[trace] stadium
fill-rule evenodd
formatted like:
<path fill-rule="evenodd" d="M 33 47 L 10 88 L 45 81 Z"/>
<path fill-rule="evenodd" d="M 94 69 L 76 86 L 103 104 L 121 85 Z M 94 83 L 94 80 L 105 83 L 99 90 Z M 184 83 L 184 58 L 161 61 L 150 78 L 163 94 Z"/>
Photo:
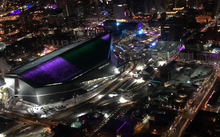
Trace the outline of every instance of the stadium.
<path fill-rule="evenodd" d="M 114 71 L 116 67 L 111 55 L 112 53 L 110 49 L 111 45 L 111 34 L 103 34 L 93 39 L 83 42 L 81 42 L 67 46 L 53 52 L 31 62 L 21 67 L 16 69 L 5 75 L 5 81 L 7 86 L 11 88 L 10 94 L 15 97 L 18 97 L 26 101 L 39 105 L 53 103 L 70 99 L 74 97 L 83 99 L 87 99 L 91 96 L 99 92 L 95 90 L 88 90 L 79 86 L 86 81 L 90 81 L 96 79 L 105 78 L 114 75 Z"/>

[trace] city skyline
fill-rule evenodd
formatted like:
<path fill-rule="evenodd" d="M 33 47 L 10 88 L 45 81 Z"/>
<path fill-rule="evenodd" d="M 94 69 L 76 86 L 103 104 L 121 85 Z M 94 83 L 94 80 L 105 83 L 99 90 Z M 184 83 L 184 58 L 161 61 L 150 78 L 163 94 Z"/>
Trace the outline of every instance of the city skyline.
<path fill-rule="evenodd" d="M 220 90 L 219 86 L 220 76 L 220 0 L 59 0 L 39 0 L 35 1 L 21 0 L 2 0 L 0 8 L 0 110 L 0 117 L 1 121 L 0 128 L 0 137 L 143 137 L 212 137 L 219 136 L 219 108 Z"/>

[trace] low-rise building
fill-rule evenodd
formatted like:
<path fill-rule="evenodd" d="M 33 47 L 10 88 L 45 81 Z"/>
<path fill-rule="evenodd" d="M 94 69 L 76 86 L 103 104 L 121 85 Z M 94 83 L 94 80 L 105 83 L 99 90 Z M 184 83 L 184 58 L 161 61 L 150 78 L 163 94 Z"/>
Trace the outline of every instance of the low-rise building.
<path fill-rule="evenodd" d="M 180 51 L 184 48 L 182 48 L 180 43 L 179 42 L 167 41 L 158 41 L 160 42 L 156 42 L 151 44 L 146 52 L 149 55 L 154 59 L 156 60 L 163 61 L 169 61 L 171 60 L 179 54 L 179 50 Z"/>

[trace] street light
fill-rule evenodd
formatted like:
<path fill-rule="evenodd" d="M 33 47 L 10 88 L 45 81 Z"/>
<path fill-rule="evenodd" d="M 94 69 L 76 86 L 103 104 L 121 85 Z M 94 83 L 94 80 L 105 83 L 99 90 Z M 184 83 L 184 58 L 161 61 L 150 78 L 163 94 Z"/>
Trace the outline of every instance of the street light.
<path fill-rule="evenodd" d="M 98 95 L 98 98 L 100 99 L 105 95 Z"/>
<path fill-rule="evenodd" d="M 114 70 L 115 75 L 116 74 L 120 74 L 120 72 L 116 67 Z"/>
<path fill-rule="evenodd" d="M 138 33 L 139 35 L 143 34 L 143 31 L 141 30 L 140 29 Z"/>
<path fill-rule="evenodd" d="M 145 68 L 143 66 L 139 66 L 138 65 L 137 70 L 143 70 Z"/>
<path fill-rule="evenodd" d="M 122 97 L 119 99 L 120 104 L 121 103 L 125 103 L 129 101 L 127 100 Z"/>
<path fill-rule="evenodd" d="M 134 80 L 138 83 L 141 83 L 146 82 L 141 78 L 139 79 Z"/>
<path fill-rule="evenodd" d="M 5 135 L 1 134 L 0 133 L 0 137 L 5 137 Z"/>

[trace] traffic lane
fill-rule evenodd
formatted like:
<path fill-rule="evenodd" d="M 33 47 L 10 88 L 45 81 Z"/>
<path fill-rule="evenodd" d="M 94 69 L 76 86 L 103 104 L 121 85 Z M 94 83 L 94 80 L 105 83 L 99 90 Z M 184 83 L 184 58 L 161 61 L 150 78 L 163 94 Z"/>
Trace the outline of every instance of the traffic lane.
<path fill-rule="evenodd" d="M 63 122 L 68 123 L 69 123 L 75 120 L 79 115 L 88 113 L 93 111 L 94 108 L 98 108 L 96 107 L 105 102 L 106 98 L 109 95 L 107 94 L 113 91 L 118 89 L 123 83 L 129 79 L 131 78 L 127 77 L 127 78 L 122 81 L 121 79 L 120 81 L 120 78 L 111 84 L 110 85 L 110 86 L 106 88 L 104 92 L 105 94 L 102 98 L 95 102 L 85 106 L 83 106 L 76 110 L 75 113 L 71 114 L 73 115 L 68 116 L 68 118 L 66 119 L 62 119 Z M 112 98 L 114 99 L 110 99 L 110 102 L 118 102 L 118 98 Z M 115 87 L 112 87 L 113 86 Z M 89 108 L 91 109 L 88 109 Z"/>
<path fill-rule="evenodd" d="M 182 118 L 178 124 L 175 128 L 174 132 L 171 133 L 169 137 L 178 137 L 179 134 L 181 130 L 187 119 L 186 118 Z"/>
<path fill-rule="evenodd" d="M 94 97 L 90 99 L 75 106 L 67 109 L 64 111 L 56 112 L 52 118 L 52 119 L 56 121 L 57 120 L 63 120 L 63 118 L 66 119 L 63 117 L 67 117 L 70 116 L 75 113 L 79 113 L 80 111 L 85 109 L 86 106 L 87 108 L 87 109 L 92 107 L 95 104 L 91 103 L 91 102 L 96 99 L 97 99 L 97 95 L 96 97 Z M 118 79 L 116 80 L 108 86 L 102 91 L 98 94 L 100 95 L 101 94 L 105 94 L 114 86 L 119 82 L 121 81 Z"/>
<path fill-rule="evenodd" d="M 76 108 L 76 107 L 69 109 L 68 108 L 66 113 L 60 113 L 59 118 L 60 116 L 59 120 L 57 116 L 53 119 L 56 121 L 58 120 L 64 122 L 69 122 L 70 120 L 70 116 L 73 120 L 75 118 L 82 113 L 87 113 L 93 110 L 92 109 L 92 108 L 96 107 L 99 103 L 103 101 L 103 99 L 104 99 L 106 98 L 102 98 L 100 99 L 96 102 L 92 103 L 88 103 L 89 102 L 92 102 L 92 100 L 88 101 L 87 102 L 86 104 L 81 105 Z M 115 81 L 106 88 L 104 89 L 102 93 L 99 94 L 101 95 L 106 94 L 103 96 L 107 96 L 107 93 L 112 91 L 110 90 L 113 90 L 113 86 L 114 87 L 118 88 L 117 84 L 120 84 L 118 83 L 123 82 L 119 79 L 118 79 Z M 96 97 L 92 99 L 97 99 L 97 97 Z M 88 109 L 89 107 L 90 109 Z M 67 116 L 68 118 L 66 118 Z"/>
<path fill-rule="evenodd" d="M 207 89 L 205 95 L 204 96 L 198 105 L 196 109 L 194 115 L 193 113 L 193 117 L 192 120 L 197 113 L 200 108 L 201 110 L 201 106 L 202 108 L 205 104 L 205 103 L 211 94 L 212 88 L 213 90 L 217 81 L 216 77 L 215 79 L 215 81 L 211 86 L 211 87 Z M 186 128 L 186 127 L 188 124 L 189 119 L 188 118 L 182 127 L 179 133 L 178 132 L 178 137 L 180 137 L 183 133 Z"/>

